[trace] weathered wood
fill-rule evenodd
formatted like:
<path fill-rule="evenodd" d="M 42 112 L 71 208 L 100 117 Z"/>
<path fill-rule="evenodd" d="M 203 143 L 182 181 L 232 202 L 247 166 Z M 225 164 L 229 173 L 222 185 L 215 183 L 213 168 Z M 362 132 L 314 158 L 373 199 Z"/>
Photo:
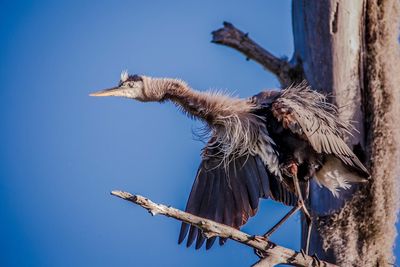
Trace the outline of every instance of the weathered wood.
<path fill-rule="evenodd" d="M 332 96 L 332 101 L 339 106 L 339 114 L 342 119 L 355 122 L 357 130 L 353 132 L 353 136 L 348 136 L 347 143 L 351 146 L 364 147 L 365 135 L 363 125 L 364 118 L 361 108 L 361 95 L 363 83 L 363 33 L 364 29 L 363 20 L 365 5 L 363 0 L 345 1 L 334 0 L 326 1 L 297 0 L 292 2 L 293 31 L 295 47 L 295 51 L 292 61 L 301 62 L 305 78 L 314 89 L 321 91 Z M 357 187 L 353 186 L 351 190 L 342 191 L 340 198 L 335 198 L 328 190 L 321 188 L 312 182 L 309 202 L 312 211 L 315 215 L 315 221 L 320 216 L 326 215 L 343 207 L 344 203 L 352 196 Z M 336 259 L 331 250 L 325 251 L 318 227 L 313 227 L 310 252 L 316 253 L 322 258 L 332 260 Z M 305 237 L 305 223 L 303 219 L 303 234 L 302 242 L 304 247 Z"/>
<path fill-rule="evenodd" d="M 400 4 L 398 0 L 381 1 L 377 0 L 327 0 L 323 1 L 293 0 L 292 8 L 295 51 L 292 61 L 302 65 L 304 76 L 314 89 L 332 94 L 332 101 L 337 104 L 342 118 L 353 122 L 358 131 L 347 137 L 347 142 L 361 159 L 369 165 L 372 177 L 368 184 L 361 186 L 353 186 L 351 190 L 343 191 L 339 198 L 334 198 L 325 190 L 311 184 L 310 209 L 315 214 L 310 251 L 327 260 L 349 266 L 381 266 L 393 263 L 393 248 L 395 232 L 395 222 L 398 209 L 398 186 L 396 180 L 398 167 L 399 147 L 398 143 L 399 131 L 395 118 L 399 111 L 399 51 L 398 41 Z M 303 246 L 305 229 L 303 220 Z"/>
<path fill-rule="evenodd" d="M 153 215 L 157 215 L 158 214 L 177 219 L 195 226 L 202 230 L 204 235 L 209 238 L 210 237 L 217 236 L 231 239 L 258 250 L 266 255 L 266 258 L 255 265 L 256 266 L 274 266 L 278 264 L 287 264 L 295 266 L 318 266 L 335 267 L 336 265 L 321 261 L 314 257 L 309 256 L 275 244 L 260 236 L 253 236 L 226 225 L 222 224 L 179 210 L 175 208 L 155 203 L 150 200 L 149 199 L 139 195 L 133 195 L 127 192 L 119 191 L 112 191 L 111 194 L 138 205 L 146 209 Z"/>

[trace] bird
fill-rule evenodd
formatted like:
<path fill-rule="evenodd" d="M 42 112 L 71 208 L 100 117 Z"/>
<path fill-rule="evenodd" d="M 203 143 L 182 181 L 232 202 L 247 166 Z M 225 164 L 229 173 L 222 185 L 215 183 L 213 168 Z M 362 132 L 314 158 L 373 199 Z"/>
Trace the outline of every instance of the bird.
<path fill-rule="evenodd" d="M 216 91 L 198 91 L 193 89 L 183 80 L 168 78 L 157 78 L 140 75 L 131 75 L 124 71 L 117 86 L 89 94 L 98 97 L 111 96 L 128 98 L 144 102 L 171 102 L 190 117 L 203 122 L 209 134 L 209 138 L 201 152 L 201 161 L 187 203 L 185 211 L 238 229 L 257 213 L 260 199 L 271 199 L 293 207 L 285 216 L 263 236 L 268 237 L 299 209 L 305 216 L 308 226 L 306 254 L 308 250 L 311 230 L 311 215 L 305 203 L 308 198 L 311 180 L 315 180 L 321 187 L 326 187 L 336 198 L 341 190 L 349 189 L 353 183 L 362 183 L 368 181 L 369 172 L 343 139 L 355 129 L 352 125 L 338 116 L 338 108 L 327 100 L 326 96 L 314 90 L 305 82 L 299 83 L 280 90 L 265 90 L 249 98 L 240 98 Z M 178 240 L 179 245 L 187 238 L 186 246 L 190 247 L 196 240 L 195 248 L 199 249 L 206 242 L 206 249 L 211 249 L 217 237 L 205 238 L 200 229 L 182 222 Z M 221 237 L 218 244 L 223 245 L 227 240 Z"/>

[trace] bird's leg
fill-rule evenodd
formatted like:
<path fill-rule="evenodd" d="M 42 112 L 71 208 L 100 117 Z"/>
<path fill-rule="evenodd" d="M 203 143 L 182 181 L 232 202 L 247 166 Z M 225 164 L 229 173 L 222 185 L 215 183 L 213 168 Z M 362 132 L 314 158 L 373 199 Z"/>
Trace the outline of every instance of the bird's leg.
<path fill-rule="evenodd" d="M 296 212 L 303 207 L 302 206 L 303 201 L 298 201 L 297 205 L 292 208 L 282 219 L 266 232 L 263 236 L 267 238 L 269 238 L 272 234 L 274 232 L 287 220 Z M 297 178 L 297 174 L 298 168 L 297 170 L 297 165 L 294 161 L 290 161 L 290 164 L 285 166 L 283 169 L 287 174 L 288 176 L 292 176 L 296 175 Z"/>
<path fill-rule="evenodd" d="M 268 238 L 284 223 L 295 213 L 302 208 L 301 202 L 299 200 L 297 204 L 297 205 L 292 208 L 288 213 L 263 235 L 263 237 Z M 297 172 L 297 165 L 293 162 L 288 165 L 287 164 L 283 170 L 289 176 L 293 176 L 293 172 Z M 264 258 L 265 256 L 263 252 L 256 249 L 254 251 L 256 255 L 260 257 L 260 258 Z"/>
<path fill-rule="evenodd" d="M 271 228 L 264 234 L 263 235 L 264 237 L 269 238 L 272 234 L 274 232 L 288 219 L 296 212 L 302 207 L 300 205 L 296 205 L 298 206 L 293 207 L 282 219 Z"/>
<path fill-rule="evenodd" d="M 305 248 L 306 254 L 309 254 L 309 250 L 310 242 L 312 227 L 312 221 L 311 217 L 307 217 L 307 215 L 305 215 L 307 226 L 307 233 L 306 246 Z"/>
<path fill-rule="evenodd" d="M 306 246 L 306 250 L 305 253 L 308 254 L 309 250 L 309 246 L 311 233 L 312 223 L 311 216 L 307 209 L 305 205 L 304 199 L 301 190 L 297 175 L 298 171 L 298 166 L 296 162 L 292 161 L 288 166 L 287 164 L 285 170 L 289 177 L 290 176 L 293 177 L 293 181 L 294 185 L 295 193 L 298 199 L 297 205 L 292 208 L 284 217 L 263 235 L 265 238 L 269 238 L 272 234 L 274 232 L 287 220 L 296 212 L 301 209 L 305 217 L 308 226 Z M 264 255 L 263 252 L 255 249 L 255 254 L 263 259 Z M 308 199 L 309 191 L 309 183 L 307 185 L 306 192 L 305 192 Z"/>
<path fill-rule="evenodd" d="M 295 213 L 300 209 L 301 209 L 301 205 L 297 204 L 299 205 L 294 206 L 282 219 L 271 228 L 264 234 L 263 233 L 263 237 L 268 238 L 287 220 Z M 254 249 L 255 254 L 261 258 L 264 258 L 265 256 L 263 252 L 256 249 Z"/>
<path fill-rule="evenodd" d="M 312 225 L 312 221 L 311 216 L 308 210 L 305 205 L 304 198 L 303 198 L 299 182 L 297 175 L 297 164 L 293 163 L 290 166 L 294 184 L 296 194 L 298 198 L 298 204 L 302 210 L 308 227 L 307 232 L 306 247 L 305 251 L 307 255 L 309 252 L 310 239 L 311 235 Z M 309 191 L 309 185 L 308 183 L 306 193 L 308 197 Z"/>
<path fill-rule="evenodd" d="M 306 245 L 306 249 L 307 255 L 309 252 L 310 240 L 311 236 L 312 226 L 312 218 L 309 213 L 309 217 L 308 218 L 306 214 L 305 215 L 307 226 L 307 234 Z M 309 195 L 310 184 L 309 181 L 307 184 L 306 193 L 307 199 Z"/>

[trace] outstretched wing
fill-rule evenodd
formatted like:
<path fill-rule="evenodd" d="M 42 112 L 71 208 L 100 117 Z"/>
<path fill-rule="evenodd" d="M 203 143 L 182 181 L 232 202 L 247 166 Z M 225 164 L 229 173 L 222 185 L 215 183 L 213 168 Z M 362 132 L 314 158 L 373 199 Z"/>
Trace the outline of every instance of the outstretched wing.
<path fill-rule="evenodd" d="M 281 122 L 284 128 L 289 129 L 294 133 L 307 140 L 316 152 L 321 153 L 332 154 L 338 158 L 347 165 L 353 168 L 367 178 L 369 175 L 368 171 L 353 152 L 344 141 L 343 137 L 346 132 L 349 133 L 353 128 L 347 123 L 339 119 L 337 115 L 337 111 L 336 107 L 326 101 L 326 98 L 321 94 L 304 85 L 299 86 L 290 88 L 283 91 L 280 97 L 276 98 L 273 102 L 271 107 L 272 113 L 277 120 Z"/>
<path fill-rule="evenodd" d="M 187 204 L 186 211 L 195 215 L 216 221 L 238 229 L 247 222 L 250 217 L 255 215 L 257 211 L 259 202 L 259 198 L 265 198 L 270 197 L 289 205 L 294 205 L 297 200 L 293 193 L 289 192 L 280 184 L 278 180 L 270 175 L 259 157 L 250 155 L 240 157 L 231 161 L 226 167 L 222 165 L 219 158 L 213 157 L 204 157 L 198 170 Z M 196 238 L 196 250 L 202 246 L 206 239 L 198 228 L 183 223 L 181 227 L 178 243 L 182 243 L 188 233 L 187 246 L 190 247 Z M 214 243 L 216 238 L 212 237 L 206 241 L 206 249 L 209 249 Z M 224 244 L 225 239 L 220 239 L 220 245 Z"/>

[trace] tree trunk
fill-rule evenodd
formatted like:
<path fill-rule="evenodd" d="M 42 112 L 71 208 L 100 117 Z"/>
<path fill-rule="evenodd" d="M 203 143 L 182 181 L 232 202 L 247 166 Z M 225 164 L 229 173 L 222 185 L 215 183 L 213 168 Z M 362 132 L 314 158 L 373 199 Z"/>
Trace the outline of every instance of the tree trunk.
<path fill-rule="evenodd" d="M 399 114 L 400 96 L 398 85 L 400 81 L 400 62 L 398 41 L 400 5 L 398 0 L 327 0 L 321 1 L 293 0 L 292 9 L 295 50 L 291 64 L 301 66 L 303 75 L 313 88 L 331 94 L 333 102 L 337 104 L 342 118 L 353 121 L 357 131 L 347 138 L 347 142 L 370 169 L 372 177 L 368 184 L 342 192 L 339 198 L 334 198 L 330 192 L 313 183 L 309 202 L 310 209 L 314 215 L 312 238 L 310 252 L 315 253 L 322 259 L 344 266 L 383 266 L 395 262 L 392 251 L 396 234 L 395 223 L 398 207 L 398 196 L 397 175 L 399 159 L 399 146 L 397 142 L 399 131 L 398 123 L 395 119 Z M 302 243 L 304 248 L 305 225 L 303 220 Z"/>

